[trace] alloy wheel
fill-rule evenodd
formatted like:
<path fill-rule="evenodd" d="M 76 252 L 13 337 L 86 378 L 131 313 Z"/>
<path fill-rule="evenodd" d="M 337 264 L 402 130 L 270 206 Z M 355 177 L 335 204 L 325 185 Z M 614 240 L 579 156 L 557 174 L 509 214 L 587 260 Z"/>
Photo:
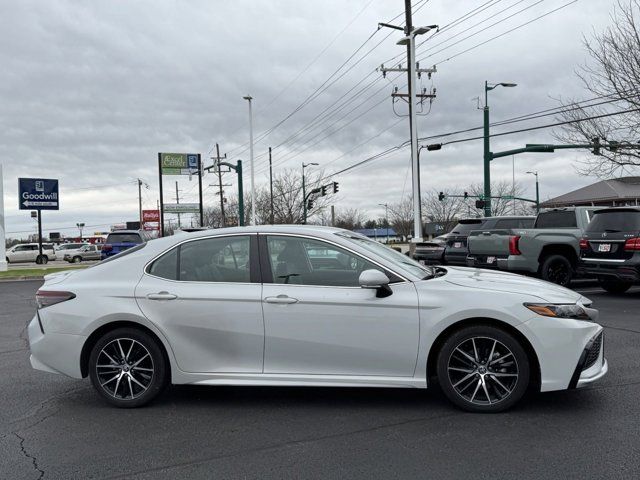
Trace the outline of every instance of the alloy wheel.
<path fill-rule="evenodd" d="M 560 285 L 564 285 L 568 283 L 570 273 L 570 269 L 562 262 L 558 262 L 551 264 L 548 268 L 547 276 L 551 282 Z"/>
<path fill-rule="evenodd" d="M 455 392 L 466 401 L 474 405 L 485 406 L 502 402 L 510 396 L 516 387 L 519 375 L 518 365 L 515 355 L 506 345 L 494 338 L 483 336 L 474 336 L 463 341 L 454 348 L 448 359 L 447 370 L 449 381 Z"/>
<path fill-rule="evenodd" d="M 101 388 L 111 396 L 119 400 L 133 400 L 144 394 L 149 388 L 152 383 L 155 371 L 152 357 L 149 351 L 142 343 L 130 338 L 116 338 L 103 347 L 98 355 L 96 365 L 96 374 Z"/>

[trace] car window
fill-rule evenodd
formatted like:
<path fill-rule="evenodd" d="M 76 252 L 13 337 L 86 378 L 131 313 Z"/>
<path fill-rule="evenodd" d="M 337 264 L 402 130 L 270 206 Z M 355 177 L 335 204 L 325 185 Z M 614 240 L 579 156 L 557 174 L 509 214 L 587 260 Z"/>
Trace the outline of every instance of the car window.
<path fill-rule="evenodd" d="M 171 250 L 160 257 L 153 262 L 147 271 L 150 274 L 159 277 L 171 280 L 178 280 L 178 269 L 177 262 L 179 246 Z"/>
<path fill-rule="evenodd" d="M 363 270 L 381 268 L 357 255 L 351 253 L 346 250 L 325 242 L 299 237 L 277 236 L 267 236 L 268 251 L 272 274 L 272 282 L 281 284 L 359 287 L 359 277 Z"/>
<path fill-rule="evenodd" d="M 507 219 L 498 219 L 495 224 L 495 228 L 498 229 L 504 229 L 517 228 L 519 224 L 519 220 L 517 219 L 513 219 L 509 218 Z"/>
<path fill-rule="evenodd" d="M 249 260 L 250 242 L 250 236 L 230 236 L 224 237 L 210 238 L 192 241 L 182 244 L 179 248 L 179 280 L 184 281 L 213 282 L 234 282 L 246 283 L 250 282 L 250 264 Z"/>
<path fill-rule="evenodd" d="M 468 235 L 471 231 L 480 229 L 484 228 L 485 221 L 481 220 L 465 222 L 458 223 L 451 232 L 451 234 L 456 235 Z"/>
<path fill-rule="evenodd" d="M 640 211 L 626 210 L 615 211 L 597 212 L 585 230 L 588 232 L 631 232 L 635 233 L 640 231 Z"/>
<path fill-rule="evenodd" d="M 527 219 L 519 219 L 518 224 L 518 228 L 531 228 L 534 226 L 535 218 L 529 218 Z"/>
<path fill-rule="evenodd" d="M 535 228 L 577 228 L 576 216 L 575 212 L 571 210 L 568 211 L 551 211 L 540 213 L 537 218 L 535 224 Z"/>
<path fill-rule="evenodd" d="M 118 243 L 135 243 L 137 244 L 143 241 L 138 233 L 112 233 L 108 235 L 105 243 L 111 244 Z"/>

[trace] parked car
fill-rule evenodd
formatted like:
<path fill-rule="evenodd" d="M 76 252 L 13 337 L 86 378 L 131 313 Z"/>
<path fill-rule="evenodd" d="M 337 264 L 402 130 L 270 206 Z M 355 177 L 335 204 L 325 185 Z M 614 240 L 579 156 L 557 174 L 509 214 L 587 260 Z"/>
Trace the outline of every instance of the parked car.
<path fill-rule="evenodd" d="M 81 248 L 88 243 L 83 242 L 81 243 L 71 243 L 61 244 L 54 247 L 56 254 L 56 256 L 60 259 L 64 258 L 64 254 L 69 252 L 71 250 L 77 250 Z"/>
<path fill-rule="evenodd" d="M 56 254 L 54 250 L 53 244 L 47 243 L 42 243 L 42 256 L 40 256 L 38 243 L 28 243 L 26 244 L 18 244 L 14 246 L 6 251 L 6 259 L 7 263 L 15 263 L 34 262 L 38 264 L 45 264 L 56 259 Z"/>
<path fill-rule="evenodd" d="M 530 228 L 533 224 L 535 217 L 531 216 L 503 216 L 501 217 L 489 217 L 469 219 L 462 219 L 449 233 L 447 237 L 444 258 L 446 264 L 465 266 L 467 265 L 467 257 L 469 253 L 467 244 L 469 235 L 474 230 L 507 229 L 518 228 Z"/>
<path fill-rule="evenodd" d="M 596 210 L 580 242 L 580 262 L 578 270 L 580 274 L 597 278 L 602 288 L 611 293 L 622 293 L 626 291 L 634 284 L 640 283 L 640 207 L 622 207 Z"/>
<path fill-rule="evenodd" d="M 444 264 L 444 255 L 448 233 L 434 238 L 430 241 L 420 242 L 415 245 L 415 250 L 412 258 L 421 263 L 427 265 L 440 265 Z"/>
<path fill-rule="evenodd" d="M 102 247 L 101 254 L 101 259 L 105 259 L 116 255 L 134 246 L 144 243 L 150 239 L 147 233 L 143 231 L 133 230 L 119 230 L 113 232 L 108 235 Z"/>
<path fill-rule="evenodd" d="M 117 407 L 138 407 L 154 399 L 167 384 L 386 387 L 426 388 L 436 381 L 453 404 L 470 411 L 496 412 L 514 405 L 530 389 L 549 391 L 588 386 L 606 374 L 608 367 L 602 351 L 603 332 L 590 301 L 578 293 L 535 279 L 499 272 L 450 267 L 426 267 L 370 238 L 332 227 L 282 225 L 227 228 L 167 237 L 137 245 L 88 269 L 49 274 L 36 294 L 38 309 L 28 328 L 32 367 L 77 378 L 90 377 L 99 396 Z"/>
<path fill-rule="evenodd" d="M 93 245 L 87 244 L 76 250 L 70 250 L 66 253 L 64 255 L 63 259 L 71 263 L 78 263 L 84 261 L 101 260 L 101 245 Z"/>
<path fill-rule="evenodd" d="M 537 215 L 533 228 L 489 229 L 481 229 L 471 233 L 468 240 L 469 250 L 467 265 L 475 267 L 491 267 L 514 272 L 534 274 L 547 281 L 564 286 L 568 285 L 573 277 L 577 266 L 579 254 L 579 243 L 594 211 L 594 207 L 573 207 L 547 210 Z"/>

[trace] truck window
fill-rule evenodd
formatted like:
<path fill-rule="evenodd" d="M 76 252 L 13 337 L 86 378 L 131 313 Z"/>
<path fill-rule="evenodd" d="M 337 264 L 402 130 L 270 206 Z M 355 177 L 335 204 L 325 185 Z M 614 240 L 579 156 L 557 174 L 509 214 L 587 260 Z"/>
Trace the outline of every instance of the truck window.
<path fill-rule="evenodd" d="M 552 211 L 540 213 L 536 220 L 534 228 L 577 228 L 577 224 L 575 211 Z"/>

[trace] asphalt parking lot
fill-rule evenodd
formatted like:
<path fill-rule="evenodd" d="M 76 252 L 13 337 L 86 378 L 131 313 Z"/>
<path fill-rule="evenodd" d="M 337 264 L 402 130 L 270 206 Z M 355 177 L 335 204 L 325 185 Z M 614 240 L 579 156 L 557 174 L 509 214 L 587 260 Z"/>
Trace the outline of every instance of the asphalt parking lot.
<path fill-rule="evenodd" d="M 492 478 L 578 478 L 639 479 L 640 473 L 640 288 L 616 297 L 593 287 L 579 287 L 601 312 L 600 323 L 606 327 L 606 352 L 611 372 L 598 384 L 582 390 L 534 395 L 508 413 L 492 415 L 467 414 L 451 407 L 437 390 L 213 387 L 172 387 L 150 407 L 134 410 L 119 410 L 108 406 L 95 395 L 88 380 L 81 381 L 31 370 L 25 328 L 35 309 L 34 294 L 41 282 L 2 282 L 0 292 L 0 479 L 174 478 L 278 478 Z"/>

